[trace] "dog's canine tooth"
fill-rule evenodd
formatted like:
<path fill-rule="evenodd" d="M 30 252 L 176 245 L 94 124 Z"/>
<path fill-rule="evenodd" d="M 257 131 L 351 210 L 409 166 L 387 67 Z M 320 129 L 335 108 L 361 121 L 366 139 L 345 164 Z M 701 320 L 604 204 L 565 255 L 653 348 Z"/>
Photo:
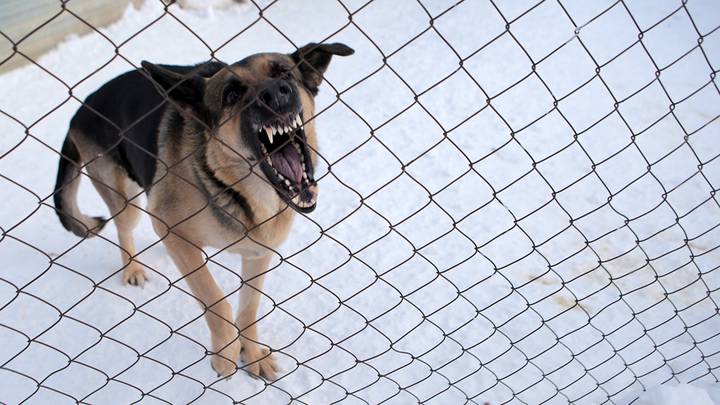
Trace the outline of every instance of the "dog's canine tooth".
<path fill-rule="evenodd" d="M 265 127 L 263 128 L 269 140 L 271 140 L 273 135 L 272 132 L 273 132 L 270 127 Z M 271 142 L 272 144 L 272 141 Z"/>
<path fill-rule="evenodd" d="M 302 120 L 299 114 L 298 114 L 295 119 L 295 121 L 297 125 L 298 126 L 302 126 Z"/>

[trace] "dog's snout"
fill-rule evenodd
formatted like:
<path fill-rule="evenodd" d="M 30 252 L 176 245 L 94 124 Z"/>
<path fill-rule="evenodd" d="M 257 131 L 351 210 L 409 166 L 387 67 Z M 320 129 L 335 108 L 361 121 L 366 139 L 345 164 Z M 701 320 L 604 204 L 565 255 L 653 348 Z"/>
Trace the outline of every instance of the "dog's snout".
<path fill-rule="evenodd" d="M 271 92 L 266 89 L 266 90 L 260 93 L 259 98 L 263 103 L 267 105 L 272 107 L 273 105 L 273 97 Z"/>
<path fill-rule="evenodd" d="M 288 108 L 292 100 L 293 91 L 291 85 L 286 80 L 280 79 L 269 81 L 260 89 L 258 91 L 257 99 L 261 104 L 275 112 L 282 112 Z"/>
<path fill-rule="evenodd" d="M 289 85 L 285 82 L 281 82 L 278 87 L 278 90 L 281 94 L 286 95 L 290 94 L 291 93 L 291 89 Z"/>

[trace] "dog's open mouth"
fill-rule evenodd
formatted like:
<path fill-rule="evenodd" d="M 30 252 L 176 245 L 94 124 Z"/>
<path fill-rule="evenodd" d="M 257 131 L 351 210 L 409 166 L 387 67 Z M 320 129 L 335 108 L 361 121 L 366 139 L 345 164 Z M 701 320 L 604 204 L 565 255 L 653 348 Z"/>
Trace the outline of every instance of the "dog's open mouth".
<path fill-rule="evenodd" d="M 301 212 L 310 212 L 315 209 L 317 198 L 317 187 L 313 177 L 313 169 L 302 120 L 302 112 L 274 118 L 257 126 L 257 132 L 260 146 L 262 170 L 275 187 L 279 195 L 288 203 Z"/>

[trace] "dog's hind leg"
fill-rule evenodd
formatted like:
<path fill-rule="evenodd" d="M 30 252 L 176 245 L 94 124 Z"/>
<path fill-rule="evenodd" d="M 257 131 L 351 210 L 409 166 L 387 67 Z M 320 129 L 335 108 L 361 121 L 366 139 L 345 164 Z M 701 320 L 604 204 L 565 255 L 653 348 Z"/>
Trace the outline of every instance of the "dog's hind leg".
<path fill-rule="evenodd" d="M 139 220 L 140 210 L 131 200 L 140 193 L 140 187 L 130 179 L 122 168 L 116 165 L 108 158 L 100 157 L 88 166 L 88 173 L 96 189 L 107 205 L 116 226 L 123 267 L 123 283 L 140 286 L 146 281 L 147 275 L 142 265 L 134 260 L 136 249 L 133 236 L 133 231 Z"/>
<path fill-rule="evenodd" d="M 240 337 L 242 345 L 241 358 L 245 364 L 245 368 L 249 373 L 266 378 L 270 380 L 275 380 L 278 369 L 276 363 L 267 346 L 260 343 L 257 330 L 257 312 L 262 292 L 263 283 L 271 258 L 271 254 L 257 258 L 250 258 L 243 255 L 242 266 L 242 274 L 243 284 L 239 293 L 240 298 L 236 325 L 240 331 Z"/>

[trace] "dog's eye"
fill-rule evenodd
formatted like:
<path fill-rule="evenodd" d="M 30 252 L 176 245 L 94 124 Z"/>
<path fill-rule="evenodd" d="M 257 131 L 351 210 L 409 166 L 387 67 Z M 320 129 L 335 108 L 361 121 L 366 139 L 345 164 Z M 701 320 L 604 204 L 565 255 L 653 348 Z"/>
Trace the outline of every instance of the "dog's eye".
<path fill-rule="evenodd" d="M 226 94 L 225 99 L 225 104 L 227 105 L 231 105 L 236 104 L 239 99 L 239 94 L 237 91 L 233 90 L 229 90 Z"/>
<path fill-rule="evenodd" d="M 238 103 L 242 96 L 243 91 L 243 87 L 236 83 L 237 84 L 232 84 L 227 87 L 224 92 L 223 99 L 223 103 L 226 107 Z"/>

